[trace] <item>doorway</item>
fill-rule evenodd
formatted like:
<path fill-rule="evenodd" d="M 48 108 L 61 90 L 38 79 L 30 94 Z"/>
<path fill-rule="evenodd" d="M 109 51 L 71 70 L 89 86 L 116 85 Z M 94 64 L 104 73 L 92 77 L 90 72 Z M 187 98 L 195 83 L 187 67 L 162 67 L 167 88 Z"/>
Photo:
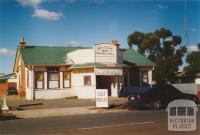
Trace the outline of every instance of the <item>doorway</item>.
<path fill-rule="evenodd" d="M 96 89 L 108 89 L 108 96 L 111 96 L 111 84 L 113 83 L 117 83 L 117 76 L 109 76 L 97 75 L 96 78 Z"/>

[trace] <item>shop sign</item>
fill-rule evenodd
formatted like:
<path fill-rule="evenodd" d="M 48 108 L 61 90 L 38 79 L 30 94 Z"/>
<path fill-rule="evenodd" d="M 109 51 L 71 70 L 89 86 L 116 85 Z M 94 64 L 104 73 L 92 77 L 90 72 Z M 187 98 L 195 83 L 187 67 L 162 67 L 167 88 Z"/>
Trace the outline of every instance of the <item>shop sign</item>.
<path fill-rule="evenodd" d="M 116 52 L 116 47 L 112 45 L 96 45 L 95 48 L 96 57 L 103 56 L 113 56 L 111 57 L 115 56 Z"/>
<path fill-rule="evenodd" d="M 96 107 L 108 107 L 108 89 L 96 89 Z"/>
<path fill-rule="evenodd" d="M 95 70 L 95 74 L 98 75 L 122 75 L 122 69 L 112 69 L 100 68 L 96 68 Z"/>

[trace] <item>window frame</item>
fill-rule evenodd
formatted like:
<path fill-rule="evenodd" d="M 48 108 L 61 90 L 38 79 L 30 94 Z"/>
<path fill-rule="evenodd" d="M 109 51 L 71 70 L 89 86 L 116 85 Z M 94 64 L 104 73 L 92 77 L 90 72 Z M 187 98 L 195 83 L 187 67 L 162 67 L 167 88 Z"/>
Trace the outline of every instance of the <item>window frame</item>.
<path fill-rule="evenodd" d="M 91 81 L 91 75 L 86 75 L 83 77 L 84 81 L 83 79 L 84 83 L 84 86 L 91 86 L 92 82 L 91 83 L 92 79 Z M 85 79 L 89 79 L 89 83 L 86 83 L 87 80 Z"/>
<path fill-rule="evenodd" d="M 49 67 L 51 68 L 47 68 L 47 88 L 50 89 L 59 89 L 60 87 L 60 72 L 58 67 Z M 57 73 L 58 75 L 58 80 L 50 80 L 50 74 L 52 73 Z M 51 88 L 50 85 L 50 81 L 58 81 L 58 87 Z"/>
<path fill-rule="evenodd" d="M 44 73 L 43 71 L 35 71 L 34 73 L 35 77 L 34 81 L 35 79 L 35 89 L 44 89 L 44 84 L 45 86 L 44 82 L 45 84 L 45 80 L 44 76 L 45 78 Z M 38 83 L 36 82 L 41 80 L 37 80 L 37 75 L 38 73 L 42 73 L 43 74 L 42 87 L 43 88 L 38 88 L 37 84 Z"/>
<path fill-rule="evenodd" d="M 71 88 L 71 72 L 65 71 L 63 73 L 63 88 Z M 65 80 L 69 80 L 69 87 L 65 87 Z M 65 79 L 64 73 L 65 75 L 65 73 L 69 73 L 69 79 Z"/>

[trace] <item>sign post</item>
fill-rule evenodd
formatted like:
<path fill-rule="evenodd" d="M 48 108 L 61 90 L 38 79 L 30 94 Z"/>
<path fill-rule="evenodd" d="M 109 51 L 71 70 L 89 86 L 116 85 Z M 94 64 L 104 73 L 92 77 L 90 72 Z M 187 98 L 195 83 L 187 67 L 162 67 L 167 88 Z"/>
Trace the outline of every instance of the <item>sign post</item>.
<path fill-rule="evenodd" d="M 108 89 L 96 89 L 96 107 L 100 107 L 98 108 L 104 107 L 108 107 Z"/>

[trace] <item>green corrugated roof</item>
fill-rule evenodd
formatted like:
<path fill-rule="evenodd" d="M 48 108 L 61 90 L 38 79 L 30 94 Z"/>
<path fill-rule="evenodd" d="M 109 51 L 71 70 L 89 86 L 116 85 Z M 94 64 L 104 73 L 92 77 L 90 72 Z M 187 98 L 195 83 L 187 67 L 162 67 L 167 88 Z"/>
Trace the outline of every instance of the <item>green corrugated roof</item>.
<path fill-rule="evenodd" d="M 150 66 L 157 65 L 148 59 L 144 57 L 144 56 L 132 49 L 125 49 L 125 52 L 123 54 L 123 60 L 129 62 L 129 63 L 133 63 L 137 65 L 135 66 Z"/>
<path fill-rule="evenodd" d="M 114 67 L 119 68 L 126 67 L 130 67 L 128 65 L 124 64 L 116 64 L 118 63 L 107 64 L 96 62 L 98 63 L 91 63 L 77 64 L 74 65 L 70 68 L 77 68 L 92 67 Z"/>
<path fill-rule="evenodd" d="M 61 64 L 59 65 L 66 64 L 66 54 L 75 50 L 79 49 L 83 49 L 83 47 L 65 47 L 47 46 L 26 46 L 26 48 L 20 49 L 20 51 L 21 53 L 25 64 L 30 65 L 49 65 L 54 65 Z M 86 50 L 86 47 L 85 48 Z"/>
<path fill-rule="evenodd" d="M 67 47 L 49 46 L 25 46 L 27 47 L 19 50 L 22 56 L 24 63 L 28 65 L 62 65 L 66 64 L 66 54 L 70 52 L 74 51 L 78 49 L 87 49 L 92 47 Z M 123 59 L 128 62 L 136 64 L 136 66 L 150 66 L 155 65 L 155 64 L 134 50 L 132 49 L 125 49 L 124 53 L 123 54 Z M 91 66 L 89 63 L 86 63 L 86 67 L 87 65 L 88 64 Z M 83 64 L 82 66 L 84 66 Z"/>

